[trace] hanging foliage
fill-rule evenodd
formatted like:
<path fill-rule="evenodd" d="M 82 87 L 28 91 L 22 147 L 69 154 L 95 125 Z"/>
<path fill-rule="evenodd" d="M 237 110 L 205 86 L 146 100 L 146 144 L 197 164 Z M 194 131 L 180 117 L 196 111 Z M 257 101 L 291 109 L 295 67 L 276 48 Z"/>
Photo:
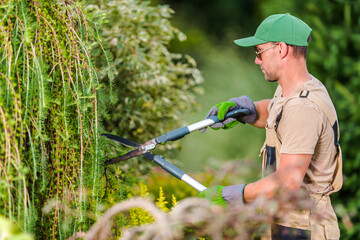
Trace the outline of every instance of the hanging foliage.
<path fill-rule="evenodd" d="M 0 59 L 0 133 L 1 183 L 0 196 L 0 214 L 12 220 L 16 220 L 23 230 L 34 233 L 39 239 L 58 239 L 64 237 L 64 218 L 69 208 L 76 211 L 72 213 L 77 219 L 72 226 L 73 230 L 84 228 L 89 218 L 84 214 L 90 210 L 97 214 L 99 205 L 98 184 L 101 161 L 98 134 L 99 129 L 98 114 L 99 103 L 97 91 L 99 83 L 90 54 L 93 44 L 97 39 L 95 30 L 88 27 L 92 17 L 82 10 L 80 6 L 71 1 L 24 1 L 1 0 L 0 17 Z M 43 207 L 55 198 L 54 208 L 47 214 L 43 214 Z"/>
<path fill-rule="evenodd" d="M 100 133 L 104 132 L 103 123 L 106 119 L 108 128 L 125 136 L 134 136 L 143 133 L 145 139 L 181 124 L 176 116 L 195 105 L 192 93 L 202 79 L 193 59 L 170 53 L 167 49 L 171 39 L 177 36 L 184 37 L 178 30 L 172 27 L 169 21 L 171 10 L 166 7 L 150 7 L 148 3 L 133 0 L 117 1 L 85 6 L 71 0 L 0 0 L 0 194 L 0 214 L 18 224 L 22 231 L 33 233 L 38 239 L 64 239 L 76 232 L 87 231 L 106 207 L 130 197 L 132 185 L 138 181 L 131 168 L 124 170 L 117 166 L 104 171 L 103 163 L 109 143 L 102 140 Z M 119 218 L 120 228 L 128 224 Z M 108 111 L 111 102 L 116 104 L 112 111 Z M 163 125 L 158 122 L 164 120 Z"/>

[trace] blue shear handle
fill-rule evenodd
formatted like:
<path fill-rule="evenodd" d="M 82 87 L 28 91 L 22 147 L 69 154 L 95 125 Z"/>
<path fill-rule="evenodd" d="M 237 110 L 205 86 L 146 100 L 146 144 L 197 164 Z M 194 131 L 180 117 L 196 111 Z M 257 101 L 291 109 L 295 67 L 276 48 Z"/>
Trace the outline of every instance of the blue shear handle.
<path fill-rule="evenodd" d="M 179 139 L 183 137 L 191 132 L 188 127 L 189 126 L 186 126 L 167 133 L 163 135 L 156 138 L 155 139 L 156 143 L 159 144 L 164 144 L 169 141 L 174 141 Z M 236 118 L 236 117 L 249 114 L 250 112 L 248 109 L 244 108 L 235 108 L 229 112 L 225 115 L 225 119 L 228 118 Z M 208 123 L 208 125 L 202 127 L 206 127 L 215 123 L 217 123 L 220 121 L 217 117 L 213 115 L 208 118 L 214 121 L 214 123 Z"/>
<path fill-rule="evenodd" d="M 250 110 L 246 108 L 240 107 L 241 108 L 236 108 L 227 113 L 222 121 L 228 118 L 236 118 L 240 116 L 247 115 L 250 113 Z M 220 121 L 216 115 L 213 115 L 208 118 L 214 121 L 216 123 L 220 122 Z"/>
<path fill-rule="evenodd" d="M 166 161 L 163 157 L 159 155 L 155 155 L 155 157 L 151 160 L 153 161 L 160 166 L 165 170 L 180 180 L 182 180 L 181 179 L 185 173 L 181 170 L 172 164 Z"/>
<path fill-rule="evenodd" d="M 156 143 L 161 144 L 163 144 L 167 142 L 168 141 L 174 141 L 179 139 L 190 133 L 188 127 L 184 127 L 177 129 L 173 131 L 167 133 L 163 135 L 156 138 L 155 139 Z"/>
<path fill-rule="evenodd" d="M 229 112 L 225 115 L 225 119 L 230 118 L 235 118 L 240 116 L 247 115 L 250 113 L 250 110 L 246 108 L 240 107 L 241 108 L 236 108 Z"/>

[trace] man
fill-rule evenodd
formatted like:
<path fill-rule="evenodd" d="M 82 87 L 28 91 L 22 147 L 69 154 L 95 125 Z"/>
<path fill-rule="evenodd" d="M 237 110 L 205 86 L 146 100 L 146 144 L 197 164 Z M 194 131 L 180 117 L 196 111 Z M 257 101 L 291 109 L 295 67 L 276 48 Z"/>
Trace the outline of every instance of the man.
<path fill-rule="evenodd" d="M 210 126 L 214 128 L 231 128 L 239 122 L 249 123 L 257 127 L 266 129 L 266 139 L 262 149 L 263 161 L 263 178 L 257 182 L 228 186 L 216 186 L 200 193 L 198 197 L 204 197 L 221 204 L 230 204 L 235 202 L 249 203 L 255 200 L 259 195 L 264 195 L 268 198 L 276 197 L 279 192 L 295 192 L 301 190 L 306 191 L 311 206 L 308 210 L 290 211 L 276 224 L 271 226 L 271 239 L 339 239 L 340 235 L 336 216 L 330 202 L 330 194 L 339 190 L 342 185 L 342 165 L 341 152 L 339 144 L 339 132 L 336 112 L 332 102 L 323 84 L 309 73 L 306 64 L 307 47 L 309 43 L 311 28 L 301 20 L 289 14 L 276 14 L 268 17 L 260 24 L 254 36 L 246 38 L 235 40 L 236 44 L 243 47 L 255 47 L 256 56 L 255 64 L 259 65 L 267 81 L 279 83 L 277 89 L 272 99 L 254 102 L 247 96 L 236 97 L 218 104 L 210 110 L 206 117 L 216 114 L 221 120 L 232 107 L 245 107 L 250 110 L 250 114 L 236 119 L 226 119 L 221 123 Z M 319 213 L 322 217 L 319 221 L 316 217 Z"/>

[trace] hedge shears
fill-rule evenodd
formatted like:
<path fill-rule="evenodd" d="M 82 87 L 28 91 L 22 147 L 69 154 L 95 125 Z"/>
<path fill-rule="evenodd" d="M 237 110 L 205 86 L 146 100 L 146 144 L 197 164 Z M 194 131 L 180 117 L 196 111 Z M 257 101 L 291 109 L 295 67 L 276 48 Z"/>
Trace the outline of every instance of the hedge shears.
<path fill-rule="evenodd" d="M 192 178 L 180 169 L 165 160 L 162 156 L 153 154 L 149 151 L 156 148 L 156 145 L 160 144 L 164 144 L 169 141 L 175 141 L 182 138 L 188 134 L 194 131 L 207 127 L 231 117 L 231 118 L 235 118 L 241 116 L 249 114 L 249 110 L 245 108 L 237 108 L 228 112 L 223 120 L 219 120 L 216 116 L 211 116 L 208 118 L 199 122 L 183 127 L 167 133 L 163 135 L 150 140 L 142 144 L 137 143 L 137 142 L 114 135 L 105 133 L 101 135 L 112 140 L 120 143 L 125 146 L 137 148 L 125 154 L 105 161 L 105 165 L 113 164 L 119 162 L 135 157 L 142 155 L 154 162 L 160 166 L 166 171 L 177 178 L 185 182 L 191 186 L 199 191 L 203 191 L 207 188 Z"/>

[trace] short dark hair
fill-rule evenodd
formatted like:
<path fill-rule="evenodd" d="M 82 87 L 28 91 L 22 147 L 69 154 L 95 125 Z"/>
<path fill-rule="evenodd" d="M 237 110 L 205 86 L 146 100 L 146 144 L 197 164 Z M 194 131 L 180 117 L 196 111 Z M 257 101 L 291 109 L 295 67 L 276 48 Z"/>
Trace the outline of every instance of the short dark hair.
<path fill-rule="evenodd" d="M 296 57 L 299 56 L 303 56 L 306 60 L 308 48 L 307 46 L 299 46 L 289 45 L 293 47 L 294 56 Z M 307 41 L 310 42 L 311 40 L 311 36 L 310 34 Z"/>

